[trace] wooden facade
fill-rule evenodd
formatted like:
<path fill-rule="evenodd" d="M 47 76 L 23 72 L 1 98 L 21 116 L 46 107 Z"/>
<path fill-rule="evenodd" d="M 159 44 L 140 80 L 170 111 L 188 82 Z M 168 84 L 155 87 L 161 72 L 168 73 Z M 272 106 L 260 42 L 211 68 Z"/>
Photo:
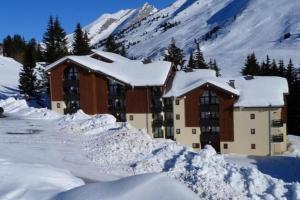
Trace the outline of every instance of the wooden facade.
<path fill-rule="evenodd" d="M 214 92 L 218 95 L 220 103 L 219 105 L 220 121 L 220 141 L 234 141 L 234 132 L 233 107 L 235 102 L 237 98 L 236 96 L 226 91 L 212 85 L 207 84 L 191 91 L 185 95 L 185 111 L 186 127 L 199 127 L 200 115 L 200 104 L 199 100 L 205 90 L 209 90 Z"/>

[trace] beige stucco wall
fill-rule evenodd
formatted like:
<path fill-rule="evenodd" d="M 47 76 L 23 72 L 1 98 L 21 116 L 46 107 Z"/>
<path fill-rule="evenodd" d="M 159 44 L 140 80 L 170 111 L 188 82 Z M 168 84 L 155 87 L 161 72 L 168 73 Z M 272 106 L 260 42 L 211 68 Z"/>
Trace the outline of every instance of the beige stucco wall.
<path fill-rule="evenodd" d="M 56 113 L 64 114 L 64 110 L 66 107 L 66 105 L 64 101 L 52 101 L 51 103 L 51 107 L 53 111 L 58 112 Z M 60 108 L 58 108 L 58 104 L 60 104 Z"/>
<path fill-rule="evenodd" d="M 140 113 L 139 114 L 135 113 L 127 113 L 126 115 L 126 119 L 128 123 L 129 123 L 136 128 L 140 129 L 144 129 L 152 136 L 153 136 L 152 131 L 152 114 Z M 133 116 L 133 120 L 130 120 L 130 116 L 132 115 Z"/>
<path fill-rule="evenodd" d="M 174 115 L 174 137 L 177 142 L 188 147 L 191 147 L 192 149 L 193 143 L 200 143 L 200 136 L 201 132 L 200 127 L 186 127 L 185 124 L 185 101 L 183 97 L 182 99 L 178 99 L 179 101 L 179 105 L 176 105 L 176 100 L 173 101 Z M 180 116 L 180 120 L 176 120 L 176 115 L 179 114 Z M 178 134 L 176 133 L 176 129 L 180 129 L 180 134 Z M 196 129 L 196 134 L 193 134 L 191 130 Z M 198 150 L 200 149 L 196 149 L 194 150 Z"/>
<path fill-rule="evenodd" d="M 270 143 L 269 126 L 272 125 L 272 120 L 276 120 L 281 119 L 281 108 L 236 108 L 234 111 L 234 142 L 221 142 L 221 153 L 234 153 L 250 155 L 270 155 L 269 145 L 271 144 L 271 154 L 282 152 L 286 151 L 286 125 L 281 128 L 271 128 L 271 135 L 283 133 L 284 135 L 284 143 Z M 250 114 L 255 114 L 255 119 L 250 119 Z M 251 144 L 255 144 L 256 148 L 251 150 Z M 224 143 L 228 144 L 228 149 L 224 149 Z M 255 134 L 251 134 L 251 129 L 255 129 Z M 269 111 L 270 113 L 270 122 L 269 119 Z"/>

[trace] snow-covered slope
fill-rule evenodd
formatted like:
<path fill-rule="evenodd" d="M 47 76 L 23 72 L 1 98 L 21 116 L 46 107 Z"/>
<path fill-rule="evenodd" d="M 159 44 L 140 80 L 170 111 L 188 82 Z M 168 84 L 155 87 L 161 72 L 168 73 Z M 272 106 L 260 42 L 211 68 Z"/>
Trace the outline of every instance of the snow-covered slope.
<path fill-rule="evenodd" d="M 137 9 L 131 9 L 121 10 L 113 14 L 104 14 L 101 16 L 96 20 L 90 24 L 82 28 L 86 32 L 87 32 L 90 39 L 91 44 L 94 45 L 98 42 L 106 38 L 117 29 L 121 29 L 138 22 L 144 18 L 147 17 L 157 11 L 157 9 L 147 3 L 141 8 Z M 67 36 L 68 44 L 69 49 L 71 49 L 71 45 L 73 41 L 73 34 L 71 34 Z"/>
<path fill-rule="evenodd" d="M 19 75 L 22 64 L 19 63 L 11 58 L 7 57 L 4 57 L 0 55 L 0 99 L 5 98 L 9 96 L 14 96 L 19 93 L 18 91 Z"/>
<path fill-rule="evenodd" d="M 255 52 L 260 60 L 265 58 L 267 54 L 277 59 L 283 59 L 286 61 L 291 57 L 295 63 L 300 63 L 300 15 L 298 11 L 300 10 L 300 4 L 298 0 L 278 0 L 274 1 L 264 0 L 177 0 L 167 8 L 153 12 L 149 12 L 147 17 L 137 19 L 133 17 L 137 11 L 132 10 L 124 22 L 116 24 L 107 28 L 101 27 L 111 33 L 116 34 L 120 41 L 124 42 L 128 48 L 128 55 L 139 58 L 148 56 L 157 59 L 161 58 L 165 47 L 167 47 L 173 37 L 177 40 L 177 44 L 188 54 L 194 46 L 193 39 L 201 39 L 204 52 L 207 60 L 210 58 L 216 58 L 221 67 L 223 75 L 234 75 L 238 74 L 248 53 Z M 94 30 L 91 36 L 93 45 L 101 44 L 101 40 L 105 39 L 108 35 L 97 34 Z M 94 23 L 104 23 L 106 19 L 95 22 L 88 26 L 90 30 Z"/>

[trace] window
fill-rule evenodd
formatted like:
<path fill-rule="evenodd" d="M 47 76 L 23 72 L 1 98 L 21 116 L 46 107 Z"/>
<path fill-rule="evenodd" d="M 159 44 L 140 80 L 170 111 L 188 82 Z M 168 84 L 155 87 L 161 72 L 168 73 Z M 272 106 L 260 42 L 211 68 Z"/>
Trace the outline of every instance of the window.
<path fill-rule="evenodd" d="M 228 144 L 226 143 L 224 143 L 223 146 L 224 149 L 228 149 Z"/>
<path fill-rule="evenodd" d="M 167 139 L 173 139 L 174 137 L 174 128 L 169 126 L 165 127 L 166 140 Z"/>
<path fill-rule="evenodd" d="M 176 116 L 176 120 L 180 120 L 180 115 L 178 113 Z"/>
<path fill-rule="evenodd" d="M 180 105 L 180 101 L 178 100 L 176 100 L 176 105 Z"/>
<path fill-rule="evenodd" d="M 133 115 L 130 115 L 130 121 L 133 121 L 134 119 Z"/>
<path fill-rule="evenodd" d="M 180 134 L 180 129 L 176 129 L 176 134 Z"/>
<path fill-rule="evenodd" d="M 204 134 L 219 134 L 220 130 L 220 127 L 218 126 L 202 126 L 201 128 L 201 132 Z"/>
<path fill-rule="evenodd" d="M 214 92 L 206 90 L 205 92 L 204 90 L 204 92 L 200 99 L 200 103 L 206 105 L 215 105 L 219 104 L 219 100 L 218 96 Z"/>
<path fill-rule="evenodd" d="M 250 114 L 250 119 L 255 119 L 255 114 Z"/>
<path fill-rule="evenodd" d="M 78 80 L 78 72 L 77 68 L 73 67 L 70 67 L 66 69 L 65 72 L 65 79 L 68 80 Z"/>
<path fill-rule="evenodd" d="M 192 146 L 194 148 L 200 148 L 200 143 L 193 143 Z"/>
<path fill-rule="evenodd" d="M 256 145 L 255 144 L 251 144 L 251 149 L 256 149 Z"/>
<path fill-rule="evenodd" d="M 192 134 L 196 134 L 196 129 L 192 129 Z"/>
<path fill-rule="evenodd" d="M 159 127 L 154 127 L 153 131 L 154 135 L 154 138 L 163 138 L 163 130 Z"/>
<path fill-rule="evenodd" d="M 59 103 L 57 103 L 57 108 L 61 108 L 61 104 Z"/>
<path fill-rule="evenodd" d="M 255 129 L 251 129 L 251 134 L 254 135 L 255 133 Z"/>

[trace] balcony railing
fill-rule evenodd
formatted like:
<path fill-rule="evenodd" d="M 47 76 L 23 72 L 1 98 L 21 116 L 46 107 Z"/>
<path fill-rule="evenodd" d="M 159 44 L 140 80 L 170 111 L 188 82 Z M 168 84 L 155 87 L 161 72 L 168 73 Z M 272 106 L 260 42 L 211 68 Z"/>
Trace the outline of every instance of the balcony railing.
<path fill-rule="evenodd" d="M 164 110 L 163 109 L 162 105 L 152 105 L 151 108 L 153 113 L 160 113 Z"/>
<path fill-rule="evenodd" d="M 168 104 L 163 106 L 165 107 L 163 108 L 164 112 L 173 112 L 173 105 L 170 105 Z"/>
<path fill-rule="evenodd" d="M 283 127 L 283 123 L 284 125 L 283 120 L 273 120 L 272 122 L 272 126 L 275 127 Z"/>
<path fill-rule="evenodd" d="M 79 80 L 63 80 L 63 86 L 65 87 L 69 87 L 73 86 L 74 87 L 78 87 L 79 85 Z"/>
<path fill-rule="evenodd" d="M 163 124 L 163 120 L 161 119 L 155 119 L 154 121 L 153 119 L 152 126 L 155 127 L 161 127 Z"/>
<path fill-rule="evenodd" d="M 175 126 L 174 125 L 174 120 L 172 119 L 165 119 L 164 122 L 164 126 L 169 127 Z"/>
<path fill-rule="evenodd" d="M 66 93 L 64 96 L 64 100 L 67 101 L 75 101 L 80 99 L 80 95 L 77 93 Z"/>
<path fill-rule="evenodd" d="M 284 141 L 284 135 L 283 134 L 279 134 L 277 135 L 273 135 L 272 138 L 272 142 L 276 142 L 279 143 Z"/>

